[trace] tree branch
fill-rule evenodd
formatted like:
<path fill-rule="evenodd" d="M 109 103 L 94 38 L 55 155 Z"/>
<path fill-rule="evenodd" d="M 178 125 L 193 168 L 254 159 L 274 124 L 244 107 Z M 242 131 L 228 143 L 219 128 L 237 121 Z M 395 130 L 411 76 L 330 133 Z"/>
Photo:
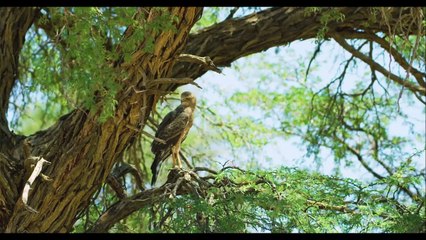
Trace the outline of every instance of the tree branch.
<path fill-rule="evenodd" d="M 175 169 L 169 173 L 167 182 L 159 188 L 149 189 L 141 192 L 129 198 L 123 199 L 114 204 L 100 216 L 92 228 L 87 232 L 107 232 L 115 223 L 128 216 L 135 211 L 141 208 L 152 205 L 156 203 L 159 203 L 171 197 L 178 195 L 185 194 L 189 192 L 188 188 L 183 188 L 183 181 L 186 185 L 186 171 L 178 171 Z M 195 182 L 189 184 L 196 184 Z"/>
<path fill-rule="evenodd" d="M 373 170 L 367 163 L 364 159 L 359 151 L 348 144 L 342 139 L 336 136 L 334 136 L 335 139 L 342 144 L 352 153 L 357 157 L 357 159 L 365 169 L 369 172 L 375 177 L 380 180 L 381 179 L 385 178 L 386 177 L 382 176 Z M 414 193 L 408 188 L 399 184 L 395 185 L 404 192 L 412 199 L 416 202 L 418 202 L 422 201 L 418 195 Z M 385 165 L 381 165 L 389 172 L 390 170 Z M 374 159 L 381 164 L 383 163 L 378 159 Z"/>
<path fill-rule="evenodd" d="M 275 185 L 264 177 L 251 172 L 238 168 L 233 168 L 246 173 L 253 174 L 257 177 L 249 181 L 236 182 L 226 177 L 212 183 L 205 181 L 193 172 L 189 171 L 174 169 L 170 171 L 166 183 L 161 187 L 143 191 L 127 199 L 122 199 L 115 203 L 102 213 L 94 224 L 88 231 L 92 233 L 106 233 L 115 224 L 139 209 L 149 207 L 180 195 L 185 195 L 192 194 L 200 198 L 206 198 L 210 188 L 218 188 L 222 193 L 214 192 L 219 195 L 223 194 L 228 195 L 227 192 L 245 195 L 249 194 L 256 195 L 264 190 L 252 185 L 266 184 L 272 191 L 277 200 L 281 201 L 283 196 L 281 192 L 277 192 Z M 306 211 L 311 207 L 316 207 L 323 210 L 332 211 L 336 211 L 347 214 L 359 214 L 359 206 L 368 206 L 369 203 L 364 202 L 363 194 L 359 192 L 355 192 L 350 194 L 358 199 L 355 201 L 346 201 L 341 205 L 334 205 L 322 200 L 318 201 L 314 200 L 307 194 L 302 194 L 303 198 L 306 198 Z M 195 168 L 199 170 L 207 170 L 215 175 L 223 171 L 233 167 L 227 167 L 218 171 L 202 168 Z M 393 203 L 395 205 L 402 206 L 397 202 L 378 195 L 381 201 Z M 261 205 L 263 209 L 274 211 L 274 205 Z M 385 213 L 373 213 L 382 218 L 389 218 L 390 216 Z M 163 216 L 160 221 L 161 223 L 165 220 Z M 166 211 L 174 211 L 171 207 Z"/>
<path fill-rule="evenodd" d="M 0 232 L 4 232 L 6 225 L 10 219 L 16 204 L 19 199 L 23 181 L 20 163 L 24 161 L 22 149 L 22 136 L 18 136 L 10 131 L 6 116 L 10 100 L 11 93 L 16 81 L 19 77 L 19 60 L 20 52 L 25 41 L 25 36 L 28 30 L 34 21 L 38 16 L 38 8 L 32 7 L 2 7 L 0 10 L 0 167 Z"/>
<path fill-rule="evenodd" d="M 391 43 L 373 33 L 362 32 L 348 31 L 344 31 L 337 33 L 342 36 L 346 39 L 367 39 L 373 41 L 377 43 L 392 56 L 399 65 L 408 72 L 412 74 L 422 88 L 426 88 L 426 82 L 425 80 L 426 74 L 422 72 L 410 65 L 404 57 L 400 54 L 398 50 L 393 47 Z"/>
<path fill-rule="evenodd" d="M 365 169 L 378 179 L 383 179 L 384 177 L 379 174 L 372 169 L 367 163 L 362 156 L 360 152 L 356 149 L 352 147 L 348 144 L 342 139 L 336 136 L 334 136 L 335 139 L 346 147 L 347 151 L 348 150 L 355 155 L 357 159 Z"/>
<path fill-rule="evenodd" d="M 336 33 L 332 35 L 336 42 L 349 52 L 354 56 L 361 60 L 372 67 L 374 69 L 381 73 L 386 77 L 403 86 L 408 88 L 408 89 L 414 93 L 417 92 L 423 94 L 421 95 L 426 95 L 426 88 L 421 86 L 417 86 L 407 80 L 405 80 L 390 72 L 386 70 L 386 69 L 376 62 L 362 53 L 358 51 L 353 47 L 347 43 L 339 33 Z"/>
<path fill-rule="evenodd" d="M 169 30 L 161 31 L 147 30 L 145 36 L 152 38 L 154 46 L 153 53 L 142 52 L 145 42 L 140 40 L 127 65 L 119 69 L 127 73 L 128 81 L 121 82 L 124 86 L 117 95 L 117 102 L 114 115 L 103 123 L 99 121 L 100 111 L 83 111 L 75 110 L 59 119 L 57 123 L 46 130 L 38 132 L 30 137 L 32 145 L 32 154 L 42 157 L 52 163 L 46 170 L 47 175 L 55 177 L 50 187 L 40 185 L 32 195 L 32 201 L 37 202 L 35 206 L 40 213 L 30 215 L 22 214 L 26 209 L 22 207 L 15 207 L 7 224 L 7 232 L 69 232 L 77 219 L 76 216 L 90 205 L 91 197 L 105 181 L 117 160 L 121 157 L 123 152 L 138 133 L 126 126 L 138 126 L 138 129 L 142 129 L 156 102 L 157 95 L 150 93 L 138 93 L 134 91 L 126 92 L 129 86 L 135 86 L 139 88 L 150 81 L 168 77 L 176 57 L 180 54 L 190 30 L 202 13 L 202 8 L 190 7 L 171 7 L 162 12 L 154 9 L 148 15 L 147 21 L 156 21 L 163 14 L 169 14 L 176 17 L 173 23 L 176 27 L 176 31 Z M 167 88 L 168 82 L 156 87 L 157 90 L 162 91 Z M 145 72 L 146 78 L 142 78 L 141 69 Z"/>
<path fill-rule="evenodd" d="M 272 47 L 285 45 L 294 41 L 315 38 L 318 32 L 324 25 L 321 21 L 321 15 L 307 16 L 305 8 L 291 7 L 274 7 L 261 11 L 236 19 L 229 19 L 202 30 L 198 33 L 190 35 L 184 53 L 210 57 L 217 67 L 223 67 L 228 66 L 237 59 L 248 55 L 266 50 Z M 381 23 L 383 19 L 381 15 L 375 16 L 377 21 L 370 23 L 368 27 L 365 24 L 367 18 L 372 14 L 369 8 L 340 7 L 336 9 L 345 16 L 344 21 L 330 21 L 327 26 L 330 29 L 357 29 L 374 33 L 379 32 L 389 34 L 389 30 L 386 25 Z M 198 64 L 184 63 L 178 63 L 173 67 L 172 77 L 189 77 L 195 79 L 204 74 L 207 70 L 198 66 Z M 399 16 L 410 16 L 411 12 L 407 9 L 403 8 L 391 8 L 389 14 L 396 17 L 388 20 L 390 24 L 395 24 Z M 394 34 L 398 35 L 407 34 L 403 31 L 408 27 L 404 25 L 397 29 Z M 181 84 L 175 84 L 169 89 L 174 90 Z M 326 37 L 331 36 L 327 32 Z"/>
<path fill-rule="evenodd" d="M 185 62 L 196 63 L 200 64 L 204 66 L 208 69 L 214 71 L 218 73 L 222 73 L 222 71 L 218 68 L 217 68 L 212 60 L 208 56 L 204 57 L 188 54 L 182 54 L 177 58 L 178 62 Z"/>

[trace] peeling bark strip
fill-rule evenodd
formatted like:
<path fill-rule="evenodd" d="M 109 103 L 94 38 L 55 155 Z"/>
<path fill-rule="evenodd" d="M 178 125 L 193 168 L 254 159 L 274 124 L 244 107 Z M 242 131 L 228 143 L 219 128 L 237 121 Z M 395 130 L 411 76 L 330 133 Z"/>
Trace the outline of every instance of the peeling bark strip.
<path fill-rule="evenodd" d="M 214 63 L 210 58 L 209 56 L 203 57 L 193 55 L 189 54 L 181 54 L 178 59 L 179 62 L 188 62 L 197 63 L 202 65 L 206 67 L 206 69 L 214 71 L 218 73 L 222 73 L 222 71 L 218 68 L 216 67 Z"/>
<path fill-rule="evenodd" d="M 188 37 L 191 28 L 201 15 L 202 8 L 186 7 L 168 8 L 169 13 L 176 16 L 176 31 L 148 32 L 144 35 L 154 39 L 154 53 L 144 52 L 144 42 L 140 42 L 129 62 L 111 64 L 116 70 L 128 73 L 128 79 L 116 79 L 124 86 L 117 96 L 118 102 L 114 116 L 101 125 L 97 120 L 100 113 L 75 110 L 64 116 L 52 127 L 27 138 L 10 133 L 5 118 L 12 88 L 18 76 L 18 59 L 27 31 L 39 14 L 39 8 L 0 8 L 0 232 L 69 232 L 76 220 L 79 213 L 86 209 L 93 194 L 104 183 L 114 164 L 135 136 L 144 132 L 143 128 L 159 97 L 163 94 L 174 90 L 181 85 L 191 83 L 209 69 L 218 71 L 217 67 L 227 66 L 236 59 L 277 46 L 287 44 L 297 40 L 315 38 L 320 28 L 324 26 L 319 15 L 306 16 L 305 8 L 284 7 L 267 9 L 238 19 L 228 19 Z M 389 8 L 390 17 L 382 25 L 380 14 L 376 16 L 379 21 L 364 25 L 372 11 L 368 8 L 341 7 L 336 9 L 346 16 L 342 22 L 330 21 L 326 38 L 338 33 L 344 36 L 359 30 L 371 33 L 383 32 L 401 35 L 411 31 L 409 26 L 404 25 L 394 29 L 389 29 L 401 17 L 409 16 L 410 12 L 408 8 Z M 50 184 L 39 180 L 33 183 L 33 191 L 28 195 L 32 207 L 38 210 L 37 214 L 29 213 L 20 197 L 23 193 L 26 172 L 23 163 L 29 154 L 41 157 L 52 163 L 43 171 L 54 180 Z M 145 22 L 152 22 L 162 13 L 153 8 L 144 8 L 137 11 L 147 13 Z M 131 38 L 135 29 L 129 27 L 125 34 L 125 38 Z M 154 199 L 158 193 L 154 191 L 144 191 L 143 194 L 152 194 L 148 199 Z M 28 154 L 25 148 L 25 141 L 31 142 L 32 147 Z M 53 24 L 50 30 L 44 26 L 48 35 L 55 33 Z M 416 23 L 410 27 L 417 29 Z"/>
<path fill-rule="evenodd" d="M 35 158 L 35 159 L 37 162 L 32 173 L 27 181 L 23 190 L 22 196 L 22 200 L 24 204 L 24 205 L 30 212 L 34 213 L 38 213 L 37 210 L 34 209 L 28 205 L 28 197 L 31 186 L 34 182 L 37 177 L 41 174 L 41 169 L 42 171 L 43 164 L 45 164 L 49 165 L 51 163 L 42 158 Z"/>
<path fill-rule="evenodd" d="M 177 31 L 153 32 L 148 32 L 154 40 L 154 54 L 148 54 L 143 51 L 144 42 L 140 43 L 130 61 L 122 64 L 120 69 L 128 72 L 128 79 L 123 81 L 124 87 L 117 97 L 118 103 L 114 116 L 101 125 L 98 121 L 97 113 L 76 110 L 63 117 L 53 127 L 29 137 L 32 144 L 32 155 L 42 157 L 51 163 L 43 172 L 54 180 L 49 183 L 35 182 L 30 197 L 30 201 L 33 208 L 37 209 L 37 214 L 30 213 L 22 204 L 17 204 L 7 222 L 6 232 L 69 232 L 77 219 L 77 215 L 87 207 L 92 196 L 106 179 L 114 164 L 132 139 L 136 136 L 137 132 L 127 126 L 142 129 L 158 97 L 153 92 L 166 89 L 170 83 L 164 82 L 157 84 L 151 84 L 156 79 L 168 78 L 177 57 L 181 51 L 191 28 L 201 15 L 202 8 L 186 7 L 168 8 L 169 13 L 176 16 L 177 20 L 175 24 Z M 160 13 L 154 9 L 151 9 L 145 22 L 155 21 Z M 141 90 L 148 85 L 155 87 L 152 92 L 147 91 L 142 93 L 126 90 L 133 87 Z"/>
<path fill-rule="evenodd" d="M 23 179 L 23 162 L 26 157 L 22 147 L 22 142 L 12 133 L 10 133 L 6 119 L 6 115 L 8 107 L 10 95 L 15 82 L 18 77 L 18 68 L 19 54 L 25 40 L 25 34 L 36 18 L 39 11 L 35 8 L 26 8 L 18 7 L 16 8 L 0 8 L 0 232 L 3 232 L 12 214 L 16 202 L 19 198 L 20 194 L 19 189 Z"/>

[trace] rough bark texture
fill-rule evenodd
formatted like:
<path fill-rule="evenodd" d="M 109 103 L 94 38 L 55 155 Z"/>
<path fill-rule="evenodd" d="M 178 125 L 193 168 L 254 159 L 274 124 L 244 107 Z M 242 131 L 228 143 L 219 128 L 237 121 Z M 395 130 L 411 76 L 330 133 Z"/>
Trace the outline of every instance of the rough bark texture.
<path fill-rule="evenodd" d="M 22 138 L 13 134 L 9 130 L 6 118 L 10 94 L 14 84 L 18 76 L 18 68 L 19 54 L 24 42 L 26 33 L 36 17 L 38 11 L 34 8 L 0 8 L 0 232 L 3 232 L 10 216 L 13 214 L 15 203 L 19 196 L 23 181 L 23 163 L 28 153 L 23 151 Z"/>
<path fill-rule="evenodd" d="M 31 155 L 42 157 L 53 164 L 44 169 L 43 173 L 54 180 L 49 182 L 36 181 L 30 193 L 28 204 L 39 213 L 31 213 L 24 207 L 20 197 L 16 197 L 23 187 L 16 188 L 13 196 L 2 197 L 2 205 L 7 206 L 1 220 L 6 232 L 69 232 L 77 218 L 78 213 L 86 208 L 92 195 L 106 179 L 112 167 L 137 132 L 132 129 L 137 129 L 143 126 L 158 96 L 154 95 L 163 86 L 155 84 L 156 89 L 147 89 L 143 92 L 135 92 L 134 88 L 142 89 L 156 79 L 168 76 L 174 63 L 175 55 L 181 52 L 191 27 L 200 18 L 202 8 L 170 8 L 169 12 L 178 17 L 176 24 L 177 31 L 151 33 L 155 40 L 155 47 L 154 54 L 147 54 L 143 52 L 143 42 L 136 50 L 130 62 L 123 63 L 121 67 L 130 74 L 124 83 L 126 87 L 118 95 L 119 102 L 114 117 L 102 124 L 98 123 L 98 114 L 76 110 L 64 116 L 53 126 L 47 130 L 32 135 L 28 139 L 32 147 Z M 147 16 L 148 23 L 156 18 L 157 12 L 151 11 Z M 17 14 L 11 14 L 11 18 L 18 18 Z M 1 190 L 7 184 L 2 183 Z"/>
<path fill-rule="evenodd" d="M 97 233 L 102 233 L 107 232 L 114 224 L 128 216 L 134 212 L 144 207 L 152 205 L 176 196 L 191 193 L 190 188 L 186 188 L 183 186 L 191 184 L 200 187 L 200 184 L 193 182 L 186 182 L 182 184 L 184 176 L 187 172 L 174 169 L 168 173 L 168 181 L 160 187 L 146 190 L 134 195 L 129 198 L 123 199 L 110 206 L 99 218 L 93 226 L 88 232 Z M 181 181 L 176 182 L 180 177 Z"/>
<path fill-rule="evenodd" d="M 175 63 L 181 52 L 202 56 L 209 56 L 217 66 L 227 66 L 238 58 L 276 46 L 314 37 L 322 26 L 319 14 L 306 18 L 305 9 L 289 7 L 273 8 L 241 18 L 228 20 L 210 27 L 188 37 L 191 28 L 201 15 L 202 9 L 190 7 L 184 8 L 175 7 L 168 10 L 177 17 L 176 32 L 171 31 L 150 33 L 155 40 L 154 54 L 148 54 L 143 51 L 143 41 L 135 51 L 131 60 L 117 66 L 130 75 L 123 83 L 125 87 L 117 96 L 118 102 L 115 115 L 103 124 L 98 123 L 99 113 L 75 110 L 64 116 L 52 127 L 28 137 L 14 135 L 8 129 L 5 116 L 11 90 L 18 76 L 18 57 L 24 41 L 25 34 L 36 18 L 39 10 L 35 8 L 0 8 L 0 15 L 0 232 L 69 232 L 77 219 L 78 214 L 87 207 L 92 196 L 106 179 L 112 167 L 145 124 L 160 95 L 174 90 L 185 82 L 173 83 L 168 77 L 190 77 L 195 79 L 208 71 L 205 67 L 192 63 Z M 389 32 L 389 28 L 379 20 L 372 23 L 367 27 L 363 25 L 371 12 L 368 8 L 338 8 L 346 17 L 342 22 L 332 21 L 328 23 L 329 34 L 343 33 L 348 30 L 361 29 L 371 32 Z M 28 196 L 28 204 L 39 213 L 28 212 L 21 199 L 24 184 L 31 172 L 27 159 L 31 156 L 42 157 L 52 164 L 43 168 L 41 172 L 54 180 L 50 182 L 42 181 L 38 178 L 34 182 Z M 404 8 L 393 8 L 388 24 L 392 26 L 400 14 L 409 14 Z M 160 13 L 150 9 L 144 9 L 149 13 L 146 17 L 146 21 L 152 21 Z M 141 204 L 126 208 L 126 212 L 115 215 L 123 217 L 136 210 Z M 106 231 L 114 222 L 109 218 L 107 222 L 94 231 Z M 397 28 L 393 34 L 405 33 L 411 29 Z M 145 194 L 158 194 L 155 190 L 142 193 Z"/>
<path fill-rule="evenodd" d="M 240 18 L 226 20 L 205 29 L 195 34 L 191 34 L 183 53 L 193 54 L 201 56 L 209 56 L 218 67 L 228 66 L 237 59 L 251 54 L 267 50 L 272 47 L 284 45 L 299 40 L 311 39 L 316 37 L 319 31 L 324 25 L 321 21 L 321 14 L 313 14 L 308 16 L 305 7 L 275 7 Z M 391 35 L 403 35 L 408 32 L 414 32 L 418 27 L 415 22 L 413 25 L 406 24 L 396 28 L 398 19 L 403 16 L 409 16 L 411 13 L 409 8 L 389 8 L 391 18 L 384 20 L 380 13 L 376 12 L 377 21 L 369 23 L 369 27 L 365 24 L 373 12 L 370 8 L 341 7 L 336 9 L 345 16 L 344 21 L 330 21 L 327 25 L 329 29 L 325 37 L 329 37 L 336 33 L 340 34 L 351 33 L 355 30 L 360 30 L 372 33 L 380 32 Z M 197 78 L 209 70 L 197 64 L 185 63 L 179 63 L 174 66 L 172 76 L 175 77 L 180 77 L 184 76 L 193 78 Z M 179 85 L 177 84 L 170 87 L 171 90 L 176 89 Z"/>
<path fill-rule="evenodd" d="M 18 63 L 20 51 L 24 42 L 26 32 L 33 22 L 36 14 L 36 10 L 32 8 L 2 8 L 0 11 L 0 72 L 1 79 L 0 96 L 0 120 L 3 126 L 6 122 L 6 113 L 8 108 L 9 98 L 14 82 L 18 75 Z"/>

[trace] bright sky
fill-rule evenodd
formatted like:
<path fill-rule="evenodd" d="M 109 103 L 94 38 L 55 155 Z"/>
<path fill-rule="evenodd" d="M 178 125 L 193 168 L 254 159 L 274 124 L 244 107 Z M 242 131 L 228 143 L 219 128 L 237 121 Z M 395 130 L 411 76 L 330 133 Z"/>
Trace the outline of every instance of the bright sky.
<path fill-rule="evenodd" d="M 256 88 L 257 79 L 261 70 L 261 66 L 257 69 L 243 66 L 247 61 L 252 62 L 261 62 L 266 59 L 272 63 L 277 64 L 276 68 L 286 68 L 285 70 L 290 72 L 294 71 L 293 66 L 285 65 L 288 62 L 295 62 L 297 58 L 305 59 L 306 65 L 311 57 L 316 45 L 313 40 L 293 42 L 290 46 L 282 47 L 280 52 L 277 56 L 274 49 L 250 56 L 248 60 L 243 58 L 233 63 L 233 67 L 223 69 L 223 75 L 212 72 L 207 73 L 196 81 L 196 82 L 204 88 L 201 90 L 193 86 L 188 86 L 182 87 L 182 91 L 187 90 L 193 91 L 199 99 L 209 99 L 208 105 L 214 105 L 214 103 L 223 101 L 223 97 L 228 98 L 238 91 L 246 91 L 252 88 Z M 324 174 L 332 174 L 332 170 L 338 166 L 334 163 L 332 153 L 326 149 L 322 151 L 321 158 L 323 159 L 322 166 L 317 166 L 312 158 L 308 158 L 303 155 L 307 152 L 300 144 L 297 137 L 286 139 L 278 137 L 271 140 L 263 149 L 259 149 L 256 161 L 263 163 L 262 166 L 272 168 L 281 166 L 298 167 L 307 168 L 317 170 Z M 343 60 L 342 56 L 348 57 L 349 55 L 337 45 L 327 44 L 323 46 L 320 55 L 314 60 L 318 63 L 320 68 L 315 70 L 312 74 L 318 75 L 323 81 L 326 84 L 340 74 L 339 65 Z M 417 101 L 414 105 L 408 105 L 404 98 L 400 100 L 401 108 L 409 116 L 413 123 L 415 132 L 421 133 L 425 133 L 425 115 L 424 106 Z M 355 163 L 353 168 L 341 168 L 343 176 L 348 177 L 367 180 L 371 178 L 371 174 L 366 171 L 354 158 Z M 409 132 L 408 126 L 399 120 L 391 123 L 389 131 L 390 135 L 413 137 Z M 425 148 L 425 138 L 415 141 L 415 146 L 405 147 L 404 152 L 408 154 Z M 363 74 L 365 69 L 360 68 L 359 71 L 352 74 L 348 74 L 343 87 L 348 88 L 352 87 L 348 83 L 353 82 Z M 420 169 L 425 168 L 425 151 L 421 155 L 415 158 L 413 162 L 417 161 L 417 163 Z M 223 163 L 230 157 L 231 153 L 229 151 L 223 153 Z M 277 79 L 271 75 L 271 84 L 275 81 L 291 81 L 291 79 Z M 238 158 L 248 161 L 253 157 L 246 155 Z M 235 65 L 239 65 L 240 71 L 235 70 Z M 364 76 L 366 80 L 369 80 L 369 76 Z M 246 114 L 246 108 L 241 113 Z M 217 148 L 223 151 L 223 146 Z M 282 64 L 283 59 L 288 61 Z M 226 108 L 221 110 L 226 113 Z M 253 114 L 263 114 L 260 112 Z M 197 118 L 199 122 L 202 118 Z"/>
<path fill-rule="evenodd" d="M 269 87 L 274 88 L 277 83 L 286 82 L 290 85 L 294 82 L 296 75 L 290 73 L 286 78 L 277 76 L 279 72 L 285 72 L 294 73 L 294 69 L 298 67 L 304 69 L 297 60 L 303 59 L 306 66 L 316 47 L 314 40 L 308 40 L 294 42 L 285 47 L 280 47 L 280 53 L 275 55 L 275 49 L 270 49 L 262 53 L 255 54 L 247 58 L 243 58 L 233 63 L 232 67 L 223 68 L 223 74 L 218 74 L 210 71 L 195 81 L 204 88 L 199 89 L 192 85 L 183 86 L 180 91 L 190 90 L 200 99 L 208 99 L 207 105 L 212 107 L 217 113 L 230 114 L 230 110 L 225 108 L 214 109 L 215 104 L 222 102 L 224 98 L 229 98 L 238 91 L 244 92 L 258 87 L 259 79 L 265 74 L 269 77 L 268 82 Z M 321 151 L 322 165 L 318 166 L 313 159 L 305 156 L 306 148 L 297 137 L 286 138 L 278 136 L 270 139 L 267 145 L 257 151 L 256 157 L 240 151 L 238 160 L 248 162 L 254 159 L 264 168 L 277 168 L 282 166 L 306 168 L 326 174 L 332 174 L 334 168 L 340 168 L 342 176 L 364 180 L 371 179 L 371 175 L 353 158 L 355 163 L 352 167 L 343 167 L 335 164 L 332 152 L 326 149 Z M 336 45 L 328 43 L 324 45 L 315 61 L 320 67 L 312 70 L 311 74 L 322 78 L 324 85 L 339 74 L 340 63 L 350 55 Z M 414 131 L 418 133 L 426 133 L 425 124 L 426 120 L 425 113 L 425 106 L 416 100 L 414 105 L 406 102 L 403 96 L 399 104 L 414 125 Z M 389 131 L 390 135 L 414 138 L 410 133 L 408 125 L 400 120 L 391 123 Z M 224 163 L 233 157 L 229 144 L 226 149 L 221 145 L 209 146 L 219 153 L 217 161 Z M 367 69 L 360 67 L 358 72 L 346 76 L 347 80 L 342 88 L 351 88 L 351 82 L 356 82 L 360 77 L 369 80 L 369 76 L 363 76 Z M 413 144 L 402 150 L 408 155 L 425 148 L 425 135 L 420 139 L 416 139 Z M 425 169 L 425 150 L 419 156 L 412 158 L 420 169 Z M 249 114 L 261 117 L 263 112 L 248 112 L 251 110 L 241 108 L 241 114 Z M 196 125 L 200 127 L 204 126 L 202 117 L 196 117 Z M 219 15 L 219 22 L 226 17 L 227 11 Z M 271 62 L 272 69 L 261 68 Z M 264 122 L 268 126 L 279 124 L 276 122 Z M 7 115 L 9 121 L 12 116 L 10 111 Z M 198 134 L 193 129 L 189 134 Z M 245 65 L 254 63 L 255 67 Z M 165 105 L 158 105 L 159 109 Z M 170 105 L 176 102 L 169 102 Z"/>
<path fill-rule="evenodd" d="M 229 98 L 238 91 L 244 92 L 258 87 L 260 78 L 265 75 L 269 78 L 267 82 L 269 88 L 273 88 L 278 84 L 284 82 L 290 85 L 295 81 L 296 76 L 293 72 L 295 68 L 302 68 L 300 58 L 306 66 L 316 46 L 313 40 L 292 42 L 289 46 L 281 47 L 279 54 L 275 54 L 275 49 L 252 55 L 234 62 L 232 67 L 224 68 L 222 75 L 210 71 L 195 81 L 204 88 L 201 90 L 191 85 L 184 86 L 181 90 L 189 90 L 194 92 L 198 99 L 209 99 L 208 106 L 213 106 L 225 98 Z M 306 150 L 297 137 L 286 139 L 282 137 L 275 137 L 263 148 L 258 150 L 255 157 L 257 162 L 262 163 L 261 166 L 274 168 L 279 166 L 302 167 L 318 170 L 325 174 L 331 174 L 336 166 L 330 151 L 326 150 L 322 152 L 323 166 L 317 166 L 312 158 L 304 157 Z M 323 45 L 321 52 L 315 61 L 319 65 L 319 69 L 312 69 L 308 79 L 315 75 L 323 79 L 323 84 L 326 84 L 340 73 L 339 68 L 344 58 L 348 58 L 349 54 L 339 47 L 329 42 Z M 407 104 L 402 96 L 401 107 L 413 122 L 415 132 L 425 133 L 425 107 L 417 101 L 413 104 Z M 407 125 L 400 121 L 396 121 L 390 124 L 390 135 L 411 136 Z M 342 169 L 343 174 L 348 177 L 352 177 L 360 179 L 369 178 L 370 174 L 356 164 L 357 172 L 352 169 Z M 360 67 L 358 73 L 346 75 L 349 81 L 345 81 L 344 88 L 351 87 L 350 83 L 362 77 L 369 80 L 369 76 L 361 76 L 367 70 Z M 425 138 L 416 140 L 414 145 L 406 148 L 404 152 L 408 154 L 425 148 Z M 219 161 L 223 163 L 231 158 L 231 152 L 229 148 L 224 150 L 222 146 L 210 146 L 221 152 Z M 415 158 L 420 169 L 425 168 L 425 151 L 421 155 Z M 244 153 L 238 158 L 247 162 L 253 160 L 253 156 Z M 261 116 L 262 112 L 252 112 L 246 109 L 242 109 L 241 114 L 249 114 Z M 229 14 L 229 9 L 219 14 L 219 22 Z M 229 113 L 229 109 L 225 108 L 213 109 L 217 112 Z M 195 122 L 200 126 L 206 126 L 201 123 L 202 118 L 198 117 Z M 277 76 L 282 72 L 289 72 L 288 76 Z M 276 122 L 264 122 L 269 126 L 277 124 Z M 272 69 L 265 69 L 269 62 Z M 247 63 L 252 65 L 249 67 L 245 67 Z M 11 111 L 7 117 L 11 119 Z"/>

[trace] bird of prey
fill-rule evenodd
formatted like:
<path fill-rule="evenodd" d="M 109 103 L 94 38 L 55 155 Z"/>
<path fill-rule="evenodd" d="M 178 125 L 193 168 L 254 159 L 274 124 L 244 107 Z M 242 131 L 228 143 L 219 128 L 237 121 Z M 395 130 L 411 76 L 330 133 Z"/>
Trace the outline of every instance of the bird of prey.
<path fill-rule="evenodd" d="M 196 106 L 196 97 L 190 92 L 186 91 L 181 94 L 181 104 L 174 110 L 170 112 L 164 117 L 155 134 L 155 138 L 151 145 L 151 150 L 155 156 L 154 160 L 151 166 L 152 176 L 151 186 L 153 186 L 157 179 L 161 165 L 171 154 L 174 167 L 183 168 L 179 154 L 181 144 L 185 139 L 193 123 L 195 106 Z M 157 140 L 158 139 L 163 140 L 163 143 Z"/>

